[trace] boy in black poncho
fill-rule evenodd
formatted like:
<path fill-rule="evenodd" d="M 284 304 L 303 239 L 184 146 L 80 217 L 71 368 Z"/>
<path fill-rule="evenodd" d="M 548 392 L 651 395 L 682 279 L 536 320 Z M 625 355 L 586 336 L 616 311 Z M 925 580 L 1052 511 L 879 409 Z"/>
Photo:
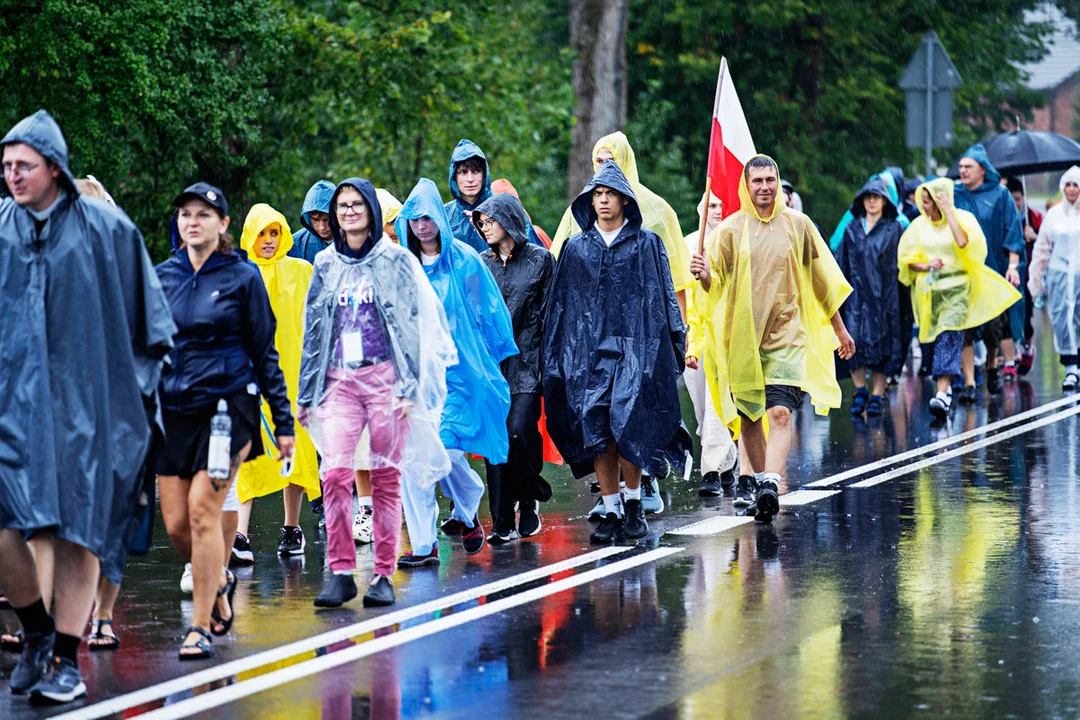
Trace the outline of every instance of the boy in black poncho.
<path fill-rule="evenodd" d="M 562 455 L 572 464 L 591 463 L 601 487 L 606 515 L 589 539 L 596 544 L 643 537 L 648 531 L 641 502 L 642 469 L 662 475 L 665 454 L 680 440 L 681 417 L 676 381 L 683 369 L 685 330 L 672 282 L 667 256 L 659 236 L 642 228 L 641 212 L 628 180 L 614 162 L 604 162 L 571 207 L 576 223 L 586 230 L 568 240 L 557 261 L 544 322 L 543 386 L 549 433 Z M 620 470 L 626 485 L 625 520 L 619 492 Z"/>

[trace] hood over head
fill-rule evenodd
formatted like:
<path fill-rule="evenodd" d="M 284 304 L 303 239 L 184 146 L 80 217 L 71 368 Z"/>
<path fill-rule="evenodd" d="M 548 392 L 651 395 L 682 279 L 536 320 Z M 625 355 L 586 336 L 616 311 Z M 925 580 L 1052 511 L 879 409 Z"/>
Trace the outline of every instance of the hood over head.
<path fill-rule="evenodd" d="M 922 193 L 924 189 L 928 189 L 936 207 L 938 204 L 936 196 L 939 192 L 946 192 L 950 199 L 954 198 L 955 192 L 955 183 L 947 178 L 936 178 L 933 180 L 920 184 L 916 191 L 915 198 L 915 203 L 919 209 L 921 216 L 926 218 L 929 222 L 934 222 L 927 213 L 922 204 Z M 942 223 L 946 221 L 943 216 L 937 223 Z M 941 210 L 940 205 L 937 210 Z"/>
<path fill-rule="evenodd" d="M 486 156 L 480 148 L 469 139 L 462 139 L 458 143 L 453 152 L 449 168 L 449 186 L 452 197 L 457 200 L 461 200 L 461 195 L 456 182 L 456 170 L 459 163 L 471 157 L 478 157 L 483 161 L 484 171 L 484 182 L 476 204 L 486 200 L 492 195 L 491 185 L 490 170 Z"/>
<path fill-rule="evenodd" d="M 905 197 L 910 194 L 914 194 L 918 188 L 924 181 L 918 178 L 915 178 L 908 180 L 904 183 L 903 192 Z"/>
<path fill-rule="evenodd" d="M 330 207 L 332 198 L 335 192 L 335 186 L 327 180 L 323 179 L 313 184 L 306 193 L 301 214 L 301 223 L 303 227 L 313 234 L 317 235 L 312 224 L 309 216 L 311 212 L 321 212 L 330 215 Z"/>
<path fill-rule="evenodd" d="M 770 214 L 767 218 L 760 215 L 752 200 L 749 190 L 746 172 L 740 175 L 739 191 L 740 209 L 761 221 L 768 223 L 780 216 L 786 210 L 786 204 L 782 196 L 782 190 L 778 181 L 777 194 Z M 775 163 L 771 157 L 759 153 L 748 160 L 747 165 L 756 158 L 765 158 Z"/>
<path fill-rule="evenodd" d="M 864 185 L 855 198 L 850 209 L 853 216 L 857 218 L 865 217 L 865 209 L 863 205 L 863 198 L 870 194 L 875 194 L 880 196 L 884 199 L 882 216 L 889 219 L 895 219 L 899 216 L 895 201 L 891 201 L 890 192 L 886 178 L 893 179 L 888 173 L 882 173 L 871 177 Z M 891 191 L 895 194 L 895 187 Z"/>
<path fill-rule="evenodd" d="M 988 183 L 996 185 L 1000 183 L 1001 175 L 990 162 L 989 158 L 984 146 L 980 142 L 970 148 L 960 157 L 972 159 L 981 164 L 986 171 L 985 183 Z"/>
<path fill-rule="evenodd" d="M 294 242 L 290 227 L 284 215 L 266 203 L 258 203 L 249 210 L 245 220 L 241 236 L 241 248 L 248 254 L 248 258 L 257 264 L 262 265 L 272 263 L 286 256 L 293 246 Z M 275 254 L 271 259 L 265 259 L 258 255 L 255 246 L 259 233 L 273 223 L 278 223 L 281 229 L 279 245 Z"/>
<path fill-rule="evenodd" d="M 382 211 L 383 227 L 387 224 L 393 223 L 396 219 L 402 207 L 402 203 L 388 191 L 382 188 L 376 188 L 376 195 Z"/>
<path fill-rule="evenodd" d="M 895 182 L 895 187 L 899 190 L 905 186 L 906 180 L 905 176 L 902 170 L 899 166 L 889 166 L 885 168 L 884 172 L 892 177 Z"/>
<path fill-rule="evenodd" d="M 887 171 L 885 171 L 876 175 L 883 183 L 886 189 L 885 197 L 894 205 L 899 209 L 902 203 L 898 188 L 899 187 L 894 175 Z"/>
<path fill-rule="evenodd" d="M 400 211 L 395 221 L 395 230 L 402 246 L 409 248 L 409 231 L 408 221 L 428 217 L 434 220 L 440 231 L 441 248 L 440 257 L 445 258 L 454 239 L 453 233 L 440 195 L 435 183 L 427 178 L 421 178 L 411 192 Z"/>
<path fill-rule="evenodd" d="M 1076 183 L 1080 186 L 1080 167 L 1074 165 L 1064 173 L 1059 182 L 1059 187 L 1062 197 L 1062 204 L 1069 215 L 1074 215 L 1080 212 L 1080 197 L 1075 204 L 1070 204 L 1064 194 L 1066 185 L 1070 182 Z"/>
<path fill-rule="evenodd" d="M 697 213 L 700 219 L 706 213 L 707 205 L 715 201 L 722 204 L 722 199 L 719 198 L 711 192 L 703 195 L 697 206 Z"/>
<path fill-rule="evenodd" d="M 584 231 L 590 229 L 598 218 L 592 204 L 592 191 L 599 186 L 607 187 L 617 191 L 629 199 L 629 203 L 625 206 L 624 213 L 629 225 L 640 227 L 642 222 L 642 215 L 631 183 L 617 163 L 603 162 L 571 206 L 573 216 L 579 227 Z"/>
<path fill-rule="evenodd" d="M 525 212 L 519 200 L 514 196 L 508 193 L 494 195 L 476 208 L 473 213 L 473 222 L 482 238 L 484 236 L 479 224 L 481 213 L 490 217 L 500 223 L 504 229 L 514 240 L 516 247 L 525 244 L 529 241 L 528 231 L 529 223 Z"/>
<path fill-rule="evenodd" d="M 504 178 L 500 178 L 492 182 L 492 186 L 491 187 L 493 194 L 510 194 L 516 198 L 520 199 L 519 193 L 509 180 Z"/>
<path fill-rule="evenodd" d="M 9 144 L 23 143 L 31 147 L 48 160 L 58 165 L 62 169 L 61 177 L 67 191 L 76 197 L 80 194 L 69 166 L 68 148 L 60 127 L 47 111 L 41 109 L 23 119 L 10 129 L 0 142 L 0 149 Z M 5 180 L 3 180 L 5 192 L 10 193 Z"/>
<path fill-rule="evenodd" d="M 338 184 L 332 195 L 331 206 L 335 203 L 340 192 L 346 187 L 352 187 L 359 192 L 368 206 L 371 217 L 371 221 L 368 239 L 361 251 L 361 256 L 365 255 L 381 238 L 383 234 L 383 227 L 382 212 L 375 188 L 371 182 L 365 179 L 354 177 L 345 180 Z M 337 220 L 336 213 L 331 212 L 329 216 L 330 230 L 336 248 L 340 253 L 341 245 L 345 243 L 345 236 Z"/>
<path fill-rule="evenodd" d="M 595 143 L 592 153 L 594 172 L 599 169 L 598 154 L 601 148 L 607 148 L 612 154 L 615 162 L 621 170 L 632 187 L 637 187 L 640 181 L 635 154 L 625 134 L 621 131 L 617 131 L 601 138 Z"/>

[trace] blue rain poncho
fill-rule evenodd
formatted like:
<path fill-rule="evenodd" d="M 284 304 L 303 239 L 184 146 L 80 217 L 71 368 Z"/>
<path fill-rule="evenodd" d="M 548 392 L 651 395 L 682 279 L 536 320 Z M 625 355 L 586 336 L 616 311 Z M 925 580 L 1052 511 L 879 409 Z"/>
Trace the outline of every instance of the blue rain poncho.
<path fill-rule="evenodd" d="M 687 437 L 682 431 L 677 383 L 684 366 L 685 332 L 664 244 L 657 234 L 642 227 L 642 214 L 630 182 L 615 162 L 604 162 L 571 206 L 577 226 L 586 229 L 566 239 L 556 265 L 544 321 L 543 386 L 548 432 L 565 459 L 573 464 L 588 462 L 607 449 L 607 442 L 613 438 L 620 456 L 656 476 L 665 474 L 664 458 L 681 465 Z M 630 200 L 625 209 L 626 224 L 609 247 L 595 225 L 597 217 L 592 205 L 592 192 L 598 185 L 614 189 Z"/>
<path fill-rule="evenodd" d="M 443 308 L 416 260 L 409 251 L 388 241 L 380 241 L 383 235 L 382 211 L 373 186 L 366 180 L 352 177 L 337 187 L 355 187 L 365 199 L 373 216 L 372 232 L 358 259 L 340 251 L 345 238 L 332 214 L 330 221 L 334 244 L 317 256 L 307 296 L 297 406 L 303 409 L 302 420 L 317 449 L 326 452 L 318 412 L 309 412 L 323 403 L 328 391 L 327 372 L 336 365 L 336 351 L 340 338 L 336 315 L 339 311 L 339 297 L 346 288 L 371 288 L 390 341 L 396 380 L 394 387 L 395 408 L 408 407 L 409 438 L 400 459 L 369 456 L 364 469 L 395 467 L 411 482 L 428 489 L 450 472 L 449 459 L 439 439 L 439 426 L 446 399 L 446 368 L 457 360 Z M 362 384 L 363 373 L 339 381 Z M 364 395 L 383 391 L 378 388 L 362 388 Z M 340 467 L 337 457 L 330 463 Z"/>
<path fill-rule="evenodd" d="M 439 435 L 447 449 L 456 449 L 482 456 L 493 464 L 506 463 L 509 446 L 506 422 L 510 406 L 509 386 L 500 369 L 500 362 L 517 353 L 510 315 L 497 284 L 477 252 L 454 236 L 436 186 L 430 179 L 422 178 L 413 189 L 395 221 L 395 229 L 402 245 L 408 248 L 410 233 L 408 221 L 429 216 L 440 230 L 441 252 L 434 264 L 422 267 L 442 302 L 459 362 L 446 371 L 448 394 Z"/>
<path fill-rule="evenodd" d="M 69 168 L 67 146 L 57 123 L 43 110 L 15 124 L 0 144 L 24 143 L 60 167 L 61 192 L 39 232 L 32 212 L 9 196 L 0 201 L 0 404 L 0 527 L 27 532 L 49 528 L 60 538 L 90 550 L 106 564 L 118 557 L 142 488 L 142 470 L 150 439 L 148 409 L 153 407 L 164 358 L 172 346 L 175 324 L 139 231 L 121 210 L 79 193 Z"/>
<path fill-rule="evenodd" d="M 1080 200 L 1070 204 L 1064 194 L 1065 187 L 1069 182 L 1080 184 L 1080 167 L 1073 166 L 1060 179 L 1062 201 L 1047 211 L 1034 247 L 1028 290 L 1036 297 L 1045 292 L 1047 309 L 1053 327 L 1055 347 L 1060 355 L 1075 355 L 1080 353 Z"/>
<path fill-rule="evenodd" d="M 897 210 L 897 219 L 903 230 L 910 226 L 910 220 L 903 211 L 905 198 L 901 198 L 894 175 L 887 171 L 870 176 L 868 183 L 879 180 L 884 184 L 886 191 L 885 195 Z M 854 217 L 850 207 L 841 219 L 829 240 L 830 250 L 835 253 L 844 237 L 844 233 Z"/>
<path fill-rule="evenodd" d="M 300 218 L 303 229 L 299 230 L 293 237 L 294 243 L 287 256 L 303 259 L 313 264 L 316 254 L 330 245 L 330 240 L 323 240 L 315 232 L 310 217 L 311 212 L 321 212 L 330 215 L 330 206 L 335 187 L 332 183 L 324 179 L 318 181 L 309 188 L 304 201 Z"/>

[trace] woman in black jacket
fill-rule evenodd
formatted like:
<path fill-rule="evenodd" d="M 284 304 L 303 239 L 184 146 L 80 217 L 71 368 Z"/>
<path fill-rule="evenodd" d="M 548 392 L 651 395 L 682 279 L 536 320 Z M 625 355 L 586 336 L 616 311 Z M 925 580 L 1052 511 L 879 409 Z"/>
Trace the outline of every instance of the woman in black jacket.
<path fill-rule="evenodd" d="M 175 548 L 192 565 L 194 614 L 179 653 L 181 661 L 212 657 L 211 635 L 226 635 L 232 624 L 236 578 L 223 564 L 222 509 L 241 463 L 263 452 L 260 437 L 259 391 L 267 398 L 273 416 L 280 461 L 291 455 L 294 442 L 290 403 L 274 343 L 276 323 L 260 273 L 243 252 L 234 250 L 226 233 L 229 223 L 227 202 L 220 190 L 203 182 L 190 186 L 175 199 L 177 237 L 174 257 L 156 267 L 178 328 L 173 351 L 162 377 L 160 393 L 167 441 L 156 463 L 163 520 Z M 207 468 L 211 466 L 211 422 L 223 400 L 231 423 L 228 477 L 212 478 Z"/>

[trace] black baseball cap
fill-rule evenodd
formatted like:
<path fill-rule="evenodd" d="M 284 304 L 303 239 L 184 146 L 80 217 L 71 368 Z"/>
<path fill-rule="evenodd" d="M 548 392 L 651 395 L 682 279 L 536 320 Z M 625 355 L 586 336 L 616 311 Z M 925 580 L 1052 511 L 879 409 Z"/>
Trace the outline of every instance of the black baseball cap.
<path fill-rule="evenodd" d="M 228 204 L 225 195 L 220 189 L 205 182 L 198 182 L 186 188 L 174 199 L 172 204 L 176 207 L 180 207 L 189 199 L 195 198 L 203 201 L 215 208 L 224 217 L 228 215 Z"/>

